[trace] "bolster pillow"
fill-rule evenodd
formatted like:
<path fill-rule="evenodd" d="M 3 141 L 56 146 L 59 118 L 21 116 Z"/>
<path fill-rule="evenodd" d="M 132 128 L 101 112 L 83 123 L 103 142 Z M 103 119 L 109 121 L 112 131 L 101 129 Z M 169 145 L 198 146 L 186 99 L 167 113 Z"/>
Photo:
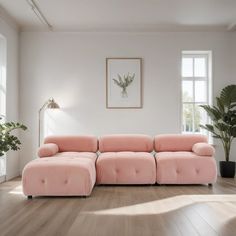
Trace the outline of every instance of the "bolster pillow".
<path fill-rule="evenodd" d="M 41 157 L 49 157 L 55 155 L 59 150 L 58 146 L 56 144 L 52 143 L 46 143 L 48 144 L 43 144 L 38 150 L 38 156 Z"/>
<path fill-rule="evenodd" d="M 197 143 L 193 145 L 192 150 L 194 153 L 200 156 L 213 156 L 215 152 L 215 150 L 210 144 L 206 143 Z"/>

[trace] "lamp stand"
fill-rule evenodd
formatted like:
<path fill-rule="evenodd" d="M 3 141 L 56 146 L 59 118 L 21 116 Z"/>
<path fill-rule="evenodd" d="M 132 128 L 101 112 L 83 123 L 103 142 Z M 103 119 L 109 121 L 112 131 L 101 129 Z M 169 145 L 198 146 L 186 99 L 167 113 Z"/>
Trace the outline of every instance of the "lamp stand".
<path fill-rule="evenodd" d="M 47 100 L 39 110 L 38 113 L 38 145 L 40 148 L 41 140 L 41 113 L 44 108 L 49 109 L 58 109 L 61 107 L 53 100 L 55 99 L 51 98 Z"/>
<path fill-rule="evenodd" d="M 39 109 L 38 114 L 38 147 L 40 147 L 41 141 L 41 111 L 48 105 L 49 101 L 46 101 L 43 106 Z"/>

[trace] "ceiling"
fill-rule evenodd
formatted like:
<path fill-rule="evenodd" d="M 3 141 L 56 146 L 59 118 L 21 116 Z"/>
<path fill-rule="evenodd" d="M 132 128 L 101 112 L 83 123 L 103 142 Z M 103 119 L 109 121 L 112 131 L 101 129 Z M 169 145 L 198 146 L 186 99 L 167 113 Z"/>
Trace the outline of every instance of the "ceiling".
<path fill-rule="evenodd" d="M 53 31 L 201 31 L 233 31 L 236 27 L 236 0 L 34 0 L 48 21 L 53 27 Z M 39 19 L 32 10 L 26 0 L 0 0 L 0 6 L 19 26 L 21 30 L 28 31 L 47 30 L 47 27 Z"/>

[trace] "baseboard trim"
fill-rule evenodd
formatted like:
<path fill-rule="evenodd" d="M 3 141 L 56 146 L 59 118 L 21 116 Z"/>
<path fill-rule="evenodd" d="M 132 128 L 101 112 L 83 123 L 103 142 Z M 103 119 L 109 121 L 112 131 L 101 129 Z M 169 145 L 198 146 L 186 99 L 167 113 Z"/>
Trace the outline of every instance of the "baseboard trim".
<path fill-rule="evenodd" d="M 5 176 L 0 176 L 0 183 L 2 183 L 6 181 L 6 176 L 4 175 Z"/>

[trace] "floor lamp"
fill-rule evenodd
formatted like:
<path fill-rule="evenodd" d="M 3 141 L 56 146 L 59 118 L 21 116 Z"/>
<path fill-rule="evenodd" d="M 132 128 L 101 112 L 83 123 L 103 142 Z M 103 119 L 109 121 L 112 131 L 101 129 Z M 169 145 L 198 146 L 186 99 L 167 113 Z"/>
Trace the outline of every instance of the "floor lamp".
<path fill-rule="evenodd" d="M 47 109 L 59 109 L 60 107 L 55 101 L 53 98 L 51 98 L 47 100 L 39 110 L 38 117 L 38 123 L 39 121 L 38 126 L 39 130 L 38 131 L 38 146 L 40 146 L 41 142 L 41 114 L 42 110 Z"/>

